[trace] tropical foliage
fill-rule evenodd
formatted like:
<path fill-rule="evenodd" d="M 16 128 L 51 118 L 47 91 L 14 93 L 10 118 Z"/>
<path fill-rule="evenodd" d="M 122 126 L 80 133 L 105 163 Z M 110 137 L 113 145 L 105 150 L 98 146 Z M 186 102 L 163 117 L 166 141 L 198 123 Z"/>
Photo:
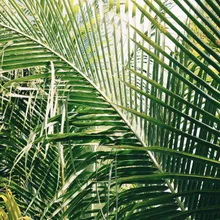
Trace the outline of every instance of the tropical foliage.
<path fill-rule="evenodd" d="M 5 193 L 1 193 L 0 196 L 4 202 L 4 206 L 5 205 L 7 209 L 7 214 L 1 207 L 0 210 L 0 218 L 1 220 L 16 219 L 30 220 L 30 217 L 24 216 L 26 217 L 22 217 L 22 215 L 19 207 L 14 198 L 10 189 L 6 189 L 5 191 L 6 191 Z"/>
<path fill-rule="evenodd" d="M 208 1 L 148 0 L 141 1 L 129 0 L 77 0 L 0 0 L 0 75 L 1 79 L 0 128 L 0 187 L 12 190 L 23 216 L 28 216 L 34 219 L 180 219 L 212 220 L 220 218 L 220 193 L 219 106 L 220 59 L 219 54 L 220 38 L 219 25 L 219 0 Z M 1 212 L 7 215 L 3 202 Z"/>

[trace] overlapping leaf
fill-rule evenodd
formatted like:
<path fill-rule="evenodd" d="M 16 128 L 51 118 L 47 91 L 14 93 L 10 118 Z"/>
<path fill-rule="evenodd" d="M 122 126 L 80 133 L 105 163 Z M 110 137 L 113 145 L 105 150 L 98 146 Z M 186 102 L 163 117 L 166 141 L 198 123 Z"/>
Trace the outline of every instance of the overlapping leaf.
<path fill-rule="evenodd" d="M 1 1 L 1 43 L 2 110 L 1 157 L 5 158 L 1 170 L 4 176 L 11 179 L 11 183 L 28 213 L 37 218 L 58 218 L 62 219 L 66 216 L 73 219 L 93 218 L 100 219 L 114 218 L 119 219 L 165 219 L 185 218 L 190 215 L 195 219 L 216 219 L 219 215 L 219 200 L 217 196 L 219 187 L 219 75 L 219 52 L 194 34 L 175 14 L 166 1 L 157 0 L 153 3 L 147 0 L 143 2 L 128 1 L 105 4 L 101 1 L 95 2 L 79 1 L 74 3 L 70 1 L 11 1 L 7 4 Z M 218 47 L 217 14 L 214 6 L 219 3 L 198 3 L 208 16 L 199 16 L 205 24 L 196 22 L 187 11 L 187 4 L 198 14 L 197 10 L 187 0 L 185 5 L 175 1 L 178 6 L 190 17 L 195 25 Z M 170 51 L 164 46 L 170 41 L 177 48 Z"/>

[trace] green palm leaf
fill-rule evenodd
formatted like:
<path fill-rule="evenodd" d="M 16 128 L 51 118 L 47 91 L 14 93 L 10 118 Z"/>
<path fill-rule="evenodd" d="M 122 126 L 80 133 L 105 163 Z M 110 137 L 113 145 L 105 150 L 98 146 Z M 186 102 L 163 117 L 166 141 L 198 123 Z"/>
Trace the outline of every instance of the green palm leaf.
<path fill-rule="evenodd" d="M 184 5 L 178 1 L 170 2 L 157 0 L 153 2 L 146 0 L 141 3 L 134 1 L 109 1 L 105 4 L 101 1 L 48 1 L 27 0 L 17 1 L 0 1 L 1 99 L 1 124 L 0 137 L 1 177 L 0 184 L 3 188 L 6 183 L 12 190 L 23 213 L 35 219 L 135 219 L 186 219 L 216 219 L 220 217 L 219 208 L 219 122 L 219 39 L 217 1 L 210 3 L 202 1 L 194 5 L 186 0 Z M 178 6 L 192 21 L 184 22 L 175 15 Z M 202 22 L 193 19 L 193 12 Z M 187 6 L 193 9 L 189 14 Z"/>

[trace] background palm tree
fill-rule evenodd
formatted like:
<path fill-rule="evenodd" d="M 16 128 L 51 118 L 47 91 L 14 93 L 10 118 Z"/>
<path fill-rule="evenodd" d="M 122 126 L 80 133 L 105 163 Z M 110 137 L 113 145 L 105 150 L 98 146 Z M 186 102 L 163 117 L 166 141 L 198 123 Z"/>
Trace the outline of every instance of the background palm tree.
<path fill-rule="evenodd" d="M 35 219 L 198 219 L 220 219 L 219 136 L 219 34 L 219 1 L 165 1 L 157 0 L 131 1 L 118 1 L 26 0 L 0 0 L 1 95 L 0 168 L 1 174 L 0 185 L 9 187 L 15 196 L 23 214 Z M 184 21 L 176 15 L 180 12 L 188 19 Z"/>

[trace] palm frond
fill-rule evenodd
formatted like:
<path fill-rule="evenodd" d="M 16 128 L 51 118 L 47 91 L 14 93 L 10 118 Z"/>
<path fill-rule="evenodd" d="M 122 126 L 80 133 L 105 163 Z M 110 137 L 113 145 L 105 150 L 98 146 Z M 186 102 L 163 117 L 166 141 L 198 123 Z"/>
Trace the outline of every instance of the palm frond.
<path fill-rule="evenodd" d="M 39 219 L 51 218 L 62 219 L 145 219 L 184 219 L 188 217 L 195 219 L 214 219 L 219 218 L 219 128 L 219 52 L 218 9 L 215 8 L 216 2 L 210 3 L 202 1 L 196 3 L 173 1 L 135 1 L 52 1 L 25 0 L 17 1 L 0 1 L 0 7 L 1 93 L 0 156 L 2 162 L 0 168 L 2 175 L 0 182 L 1 188 L 6 184 L 12 189 L 24 215 Z M 176 16 L 177 7 L 191 20 L 185 22 Z M 202 22 L 194 18 L 194 12 Z M 195 35 L 193 28 L 198 31 Z"/>

